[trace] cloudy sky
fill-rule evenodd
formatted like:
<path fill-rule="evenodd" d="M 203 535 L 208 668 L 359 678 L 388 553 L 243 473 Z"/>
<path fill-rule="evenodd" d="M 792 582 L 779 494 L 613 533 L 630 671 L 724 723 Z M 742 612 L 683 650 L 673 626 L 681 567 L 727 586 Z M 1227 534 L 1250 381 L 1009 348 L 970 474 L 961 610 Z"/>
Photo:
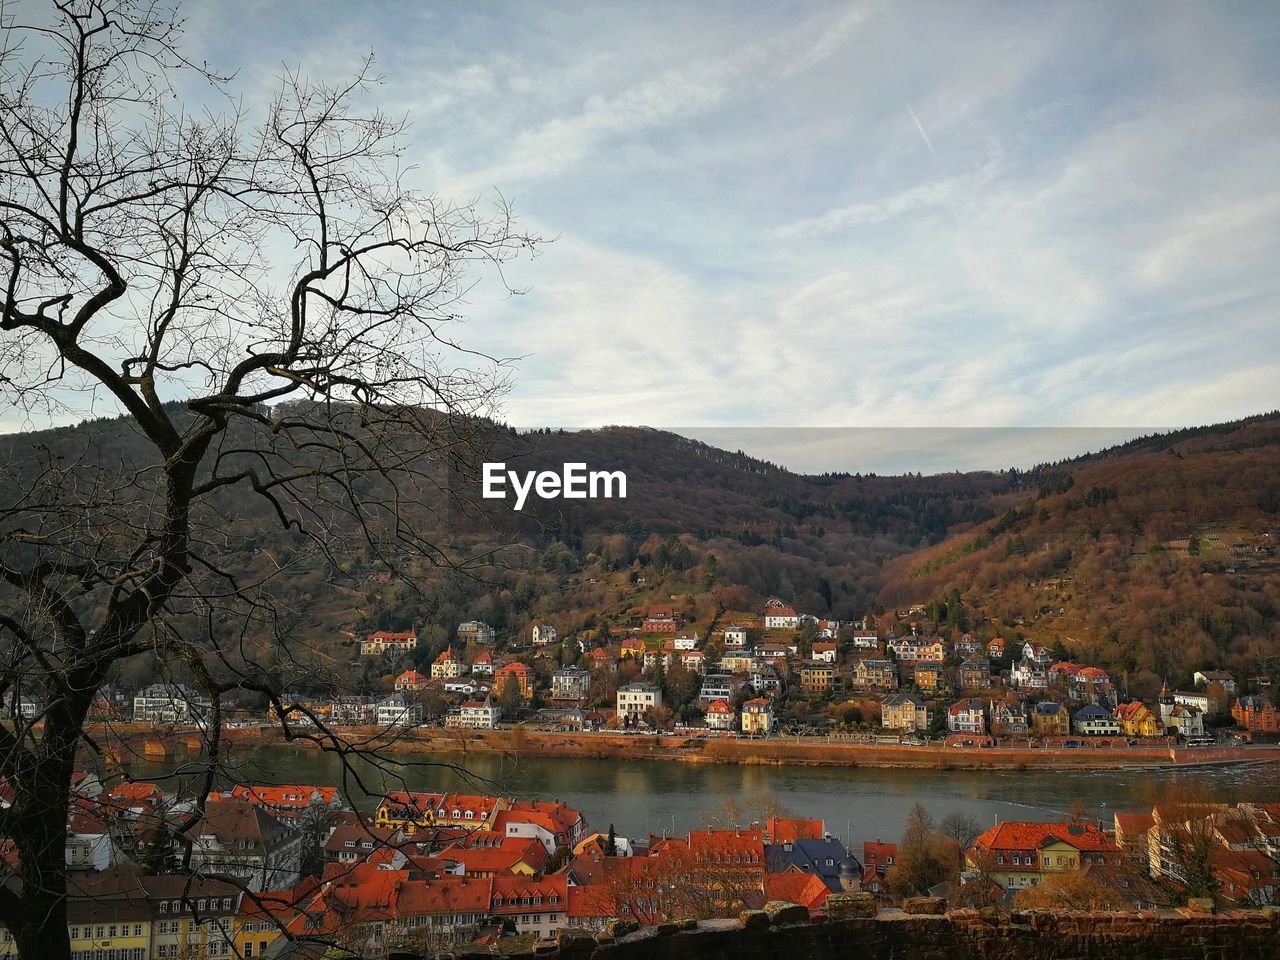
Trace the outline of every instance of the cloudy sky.
<path fill-rule="evenodd" d="M 525 3 L 282 3 L 190 3 L 196 56 L 234 67 L 250 96 L 286 63 L 328 77 L 342 76 L 371 48 L 386 79 L 377 102 L 411 118 L 416 182 L 453 199 L 501 193 L 513 201 L 525 227 L 557 239 L 510 277 L 529 292 L 510 300 L 483 284 L 472 296 L 466 342 L 499 355 L 523 357 L 505 414 L 516 425 L 650 424 L 706 432 L 743 427 L 1163 427 L 1213 422 L 1280 406 L 1280 3 L 1261 2 Z"/>

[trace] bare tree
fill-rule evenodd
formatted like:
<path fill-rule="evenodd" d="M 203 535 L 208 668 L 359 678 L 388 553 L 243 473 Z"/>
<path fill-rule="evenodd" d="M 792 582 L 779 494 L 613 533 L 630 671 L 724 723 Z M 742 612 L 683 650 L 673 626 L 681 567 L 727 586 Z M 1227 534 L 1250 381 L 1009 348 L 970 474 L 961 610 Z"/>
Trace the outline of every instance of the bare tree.
<path fill-rule="evenodd" d="M 459 492 L 450 477 L 473 462 L 478 425 L 504 387 L 504 363 L 463 349 L 451 333 L 473 264 L 498 266 L 535 242 L 515 231 L 507 206 L 452 205 L 409 189 L 400 178 L 403 122 L 359 108 L 358 99 L 376 80 L 370 60 L 349 83 L 333 86 L 289 73 L 257 114 L 233 99 L 228 79 L 183 57 L 181 18 L 144 0 L 64 0 L 46 14 L 0 4 L 0 252 L 4 289 L 0 329 L 0 394 L 34 420 L 92 408 L 120 414 L 116 445 L 36 446 L 30 439 L 4 444 L 0 513 L 0 773 L 13 795 L 0 826 L 17 850 L 17 883 L 0 887 L 0 914 L 23 957 L 67 958 L 65 840 L 73 770 L 86 754 L 107 748 L 85 721 L 99 687 L 127 664 L 188 684 L 210 703 L 200 723 L 205 749 L 186 768 L 195 775 L 197 809 L 174 829 L 190 869 L 189 834 L 227 758 L 224 705 L 242 695 L 268 702 L 287 738 L 306 738 L 340 754 L 378 754 L 399 732 L 354 741 L 286 693 L 300 683 L 338 685 L 329 655 L 291 635 L 291 613 L 274 588 L 300 567 L 320 565 L 331 578 L 398 577 L 411 584 L 427 569 L 460 563 L 432 537 L 442 523 L 415 505 Z M 271 523 L 286 531 L 287 552 L 253 552 L 230 531 Z M 179 106 L 178 83 L 197 83 L 216 106 L 192 113 Z"/>
<path fill-rule="evenodd" d="M 940 831 L 942 835 L 955 841 L 960 864 L 962 868 L 966 853 L 973 845 L 983 831 L 981 826 L 977 819 L 970 814 L 962 813 L 957 811 L 949 814 L 941 820 Z"/>

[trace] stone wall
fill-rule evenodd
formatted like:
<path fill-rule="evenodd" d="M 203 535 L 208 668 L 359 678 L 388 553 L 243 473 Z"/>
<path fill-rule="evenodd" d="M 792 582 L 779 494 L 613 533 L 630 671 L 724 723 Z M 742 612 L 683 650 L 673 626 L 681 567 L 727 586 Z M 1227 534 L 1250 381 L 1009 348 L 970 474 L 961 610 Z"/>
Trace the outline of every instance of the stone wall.
<path fill-rule="evenodd" d="M 1152 917 L 1128 914 L 1018 915 L 985 918 L 973 912 L 955 912 L 942 916 L 884 913 L 873 919 L 853 919 L 753 928 L 734 921 L 661 935 L 655 930 L 643 931 L 608 944 L 598 945 L 591 953 L 592 960 L 796 960 L 1046 960 L 1274 960 L 1280 956 L 1280 921 L 1260 914 Z"/>
<path fill-rule="evenodd" d="M 564 935 L 558 943 L 540 942 L 513 953 L 570 960 L 894 960 L 1277 960 L 1280 956 L 1280 908 L 1217 913 L 1181 909 L 1130 913 L 1049 913 L 960 910 L 941 913 L 873 910 L 856 895 L 832 896 L 827 913 L 810 915 L 800 907 L 775 903 L 734 920 L 671 923 L 641 930 L 621 923 L 604 936 Z M 907 907 L 924 912 L 938 907 L 925 900 Z"/>

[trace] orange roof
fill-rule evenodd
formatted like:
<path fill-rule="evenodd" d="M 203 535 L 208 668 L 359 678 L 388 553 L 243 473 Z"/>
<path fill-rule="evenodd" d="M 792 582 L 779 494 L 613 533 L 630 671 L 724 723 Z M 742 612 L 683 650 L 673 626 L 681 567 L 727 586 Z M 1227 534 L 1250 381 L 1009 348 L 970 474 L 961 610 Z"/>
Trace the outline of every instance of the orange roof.
<path fill-rule="evenodd" d="M 400 806 L 419 813 L 436 813 L 443 809 L 445 817 L 463 816 L 466 810 L 470 810 L 484 818 L 503 801 L 498 798 L 490 796 L 401 791 L 388 793 L 380 806 Z"/>
<path fill-rule="evenodd" d="M 230 800 L 253 802 L 282 809 L 305 809 L 313 803 L 332 804 L 338 800 L 337 786 L 289 785 L 241 785 L 235 786 L 228 796 Z"/>
<path fill-rule="evenodd" d="M 709 714 L 732 715 L 734 712 L 732 707 L 727 701 L 720 699 L 709 705 L 706 712 Z"/>
<path fill-rule="evenodd" d="M 544 846 L 532 838 L 504 838 L 502 845 L 494 847 L 467 847 L 463 841 L 442 850 L 440 856 L 445 859 L 452 859 L 462 864 L 466 874 L 471 875 L 481 874 L 502 875 L 509 873 L 518 865 L 523 864 L 536 871 L 544 866 L 549 857 Z"/>
<path fill-rule="evenodd" d="M 159 802 L 166 795 L 157 784 L 148 782 L 123 782 L 115 786 L 98 798 L 102 807 L 127 808 L 141 806 L 150 806 Z"/>
<path fill-rule="evenodd" d="M 532 672 L 529 667 L 523 663 L 518 661 L 514 661 L 501 667 L 497 671 L 497 675 L 506 675 L 511 674 L 528 675 Z"/>
<path fill-rule="evenodd" d="M 568 910 L 568 891 L 567 876 L 562 873 L 556 875 L 528 877 L 512 875 L 496 876 L 492 879 L 491 899 L 488 912 L 495 915 L 530 913 L 532 900 L 540 899 L 540 909 L 545 912 L 562 912 Z"/>
<path fill-rule="evenodd" d="M 784 818 L 772 817 L 766 821 L 766 832 L 774 843 L 784 843 L 802 839 L 822 839 L 824 834 L 824 821 L 816 819 Z"/>
<path fill-rule="evenodd" d="M 831 892 L 819 877 L 811 873 L 791 872 L 793 873 L 774 874 L 766 873 L 763 877 L 763 888 L 767 900 L 774 900 L 797 904 L 812 910 L 820 909 Z"/>
<path fill-rule="evenodd" d="M 1133 720 L 1140 719 L 1145 715 L 1151 715 L 1149 710 L 1143 702 L 1134 700 L 1118 705 L 1113 713 L 1116 719 L 1125 720 Z"/>
<path fill-rule="evenodd" d="M 863 848 L 865 866 L 870 867 L 887 864 L 891 860 L 896 858 L 897 850 L 897 843 L 889 843 L 878 841 L 864 841 Z"/>
<path fill-rule="evenodd" d="M 516 801 L 496 819 L 495 829 L 504 828 L 509 823 L 532 823 L 545 828 L 549 832 L 557 835 L 571 833 L 583 820 L 581 812 L 561 802 Z"/>
<path fill-rule="evenodd" d="M 672 847 L 683 844 L 699 859 L 709 859 L 715 862 L 763 863 L 764 830 L 752 829 L 718 829 L 690 830 L 687 840 L 672 840 L 659 841 L 658 847 Z"/>
<path fill-rule="evenodd" d="M 418 881 L 406 884 L 400 891 L 400 915 L 476 914 L 485 912 L 488 906 L 491 888 L 491 880 L 462 877 L 443 877 L 424 884 Z"/>
<path fill-rule="evenodd" d="M 395 632 L 381 631 L 378 631 L 368 634 L 368 640 L 375 640 L 398 641 L 416 640 L 416 631 Z"/>
<path fill-rule="evenodd" d="M 1066 843 L 1080 851 L 1099 852 L 1118 852 L 1118 848 L 1112 839 L 1094 825 L 1085 823 L 1048 823 L 1008 821 L 999 824 L 981 835 L 974 845 L 986 850 L 999 851 L 1003 850 L 1022 851 L 1033 850 L 1045 845 L 1057 842 Z"/>
<path fill-rule="evenodd" d="M 436 663 L 454 662 L 458 659 L 454 655 L 452 648 L 447 647 L 434 659 Z M 408 673 L 415 672 L 413 671 L 405 671 Z"/>

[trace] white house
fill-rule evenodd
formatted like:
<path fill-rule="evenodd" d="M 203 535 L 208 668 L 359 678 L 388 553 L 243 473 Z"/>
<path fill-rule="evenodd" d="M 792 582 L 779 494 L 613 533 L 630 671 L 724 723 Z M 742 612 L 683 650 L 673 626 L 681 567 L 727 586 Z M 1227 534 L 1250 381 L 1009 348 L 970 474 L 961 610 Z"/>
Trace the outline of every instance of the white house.
<path fill-rule="evenodd" d="M 1193 676 L 1193 681 L 1198 688 L 1206 687 L 1214 683 L 1220 684 L 1226 694 L 1234 694 L 1237 690 L 1237 685 L 1232 674 L 1224 671 L 1197 671 Z"/>
<path fill-rule="evenodd" d="M 551 684 L 551 698 L 558 700 L 579 700 L 584 699 L 588 696 L 591 680 L 591 675 L 586 669 L 570 666 L 558 670 L 552 675 Z"/>
<path fill-rule="evenodd" d="M 1120 725 L 1109 710 L 1097 705 L 1090 705 L 1082 708 L 1075 713 L 1072 723 L 1073 730 L 1076 734 L 1088 736 L 1118 736 L 1122 732 Z"/>
<path fill-rule="evenodd" d="M 382 727 L 413 726 L 420 724 L 423 719 L 423 709 L 421 705 L 403 694 L 393 694 L 377 704 L 375 720 L 377 724 Z"/>
<path fill-rule="evenodd" d="M 617 690 L 616 703 L 618 716 L 636 720 L 643 716 L 648 710 L 662 706 L 662 695 L 660 689 L 644 682 L 635 682 L 621 687 Z"/>
<path fill-rule="evenodd" d="M 1201 711 L 1194 707 L 1175 704 L 1170 712 L 1163 719 L 1166 727 L 1173 727 L 1179 735 L 1186 739 L 1205 736 L 1204 715 Z"/>
<path fill-rule="evenodd" d="M 699 640 L 699 635 L 695 632 L 680 632 L 676 634 L 673 643 L 674 649 L 678 651 L 689 651 L 697 648 Z"/>
<path fill-rule="evenodd" d="M 800 615 L 792 608 L 776 599 L 771 599 L 766 605 L 764 616 L 766 629 L 772 630 L 783 629 L 798 629 L 800 625 Z"/>
<path fill-rule="evenodd" d="M 556 641 L 557 635 L 556 629 L 552 626 L 545 624 L 533 624 L 531 631 L 531 638 L 534 646 L 544 646 L 552 644 Z"/>
<path fill-rule="evenodd" d="M 878 650 L 880 646 L 880 642 L 878 636 L 874 631 L 858 631 L 852 635 L 849 642 L 854 649 L 861 650 Z"/>
<path fill-rule="evenodd" d="M 456 637 L 461 643 L 474 642 L 484 644 L 494 643 L 496 639 L 496 629 L 486 623 L 474 620 L 461 622 L 456 631 Z"/>
<path fill-rule="evenodd" d="M 954 733 L 973 733 L 980 734 L 985 732 L 985 710 L 981 700 L 974 698 L 967 698 L 958 701 L 950 706 L 947 717 L 947 724 L 948 730 Z"/>
<path fill-rule="evenodd" d="M 733 730 L 736 725 L 736 714 L 730 703 L 723 699 L 716 701 L 708 706 L 706 713 L 706 724 L 710 729 L 719 730 Z"/>
<path fill-rule="evenodd" d="M 1015 688 L 1028 690 L 1047 689 L 1048 685 L 1048 671 L 1043 663 L 1034 659 L 1025 657 L 1012 667 L 1010 674 L 1010 684 Z"/>
<path fill-rule="evenodd" d="M 117 861 L 119 851 L 113 842 L 107 826 L 96 816 L 82 812 L 73 814 L 69 820 L 65 852 L 65 862 L 69 870 L 89 870 L 100 871 L 108 869 Z"/>
<path fill-rule="evenodd" d="M 813 643 L 812 648 L 812 659 L 833 664 L 837 661 L 838 643 L 833 640 L 831 641 L 818 641 Z"/>
<path fill-rule="evenodd" d="M 482 685 L 473 679 L 458 679 L 444 682 L 443 689 L 446 693 L 454 693 L 466 696 L 474 696 L 482 690 Z"/>
<path fill-rule="evenodd" d="M 1174 703 L 1182 706 L 1193 707 L 1204 713 L 1208 713 L 1211 705 L 1208 695 L 1197 691 L 1174 691 L 1173 696 Z"/>
<path fill-rule="evenodd" d="M 451 715 L 447 721 L 447 725 L 465 729 L 493 729 L 497 727 L 501 712 L 500 707 L 487 697 L 482 701 L 469 701 L 463 704 L 457 714 Z"/>
<path fill-rule="evenodd" d="M 731 675 L 723 674 L 713 674 L 705 677 L 702 683 L 698 699 L 701 703 L 712 704 L 719 700 L 732 701 L 744 685 L 744 681 Z"/>
<path fill-rule="evenodd" d="M 133 710 L 135 722 L 166 723 L 184 723 L 199 722 L 209 717 L 212 711 L 212 701 L 186 685 L 157 683 L 144 688 L 134 697 Z"/>
<path fill-rule="evenodd" d="M 723 645 L 725 649 L 741 649 L 746 647 L 748 642 L 746 629 L 739 627 L 730 627 L 723 630 Z"/>

